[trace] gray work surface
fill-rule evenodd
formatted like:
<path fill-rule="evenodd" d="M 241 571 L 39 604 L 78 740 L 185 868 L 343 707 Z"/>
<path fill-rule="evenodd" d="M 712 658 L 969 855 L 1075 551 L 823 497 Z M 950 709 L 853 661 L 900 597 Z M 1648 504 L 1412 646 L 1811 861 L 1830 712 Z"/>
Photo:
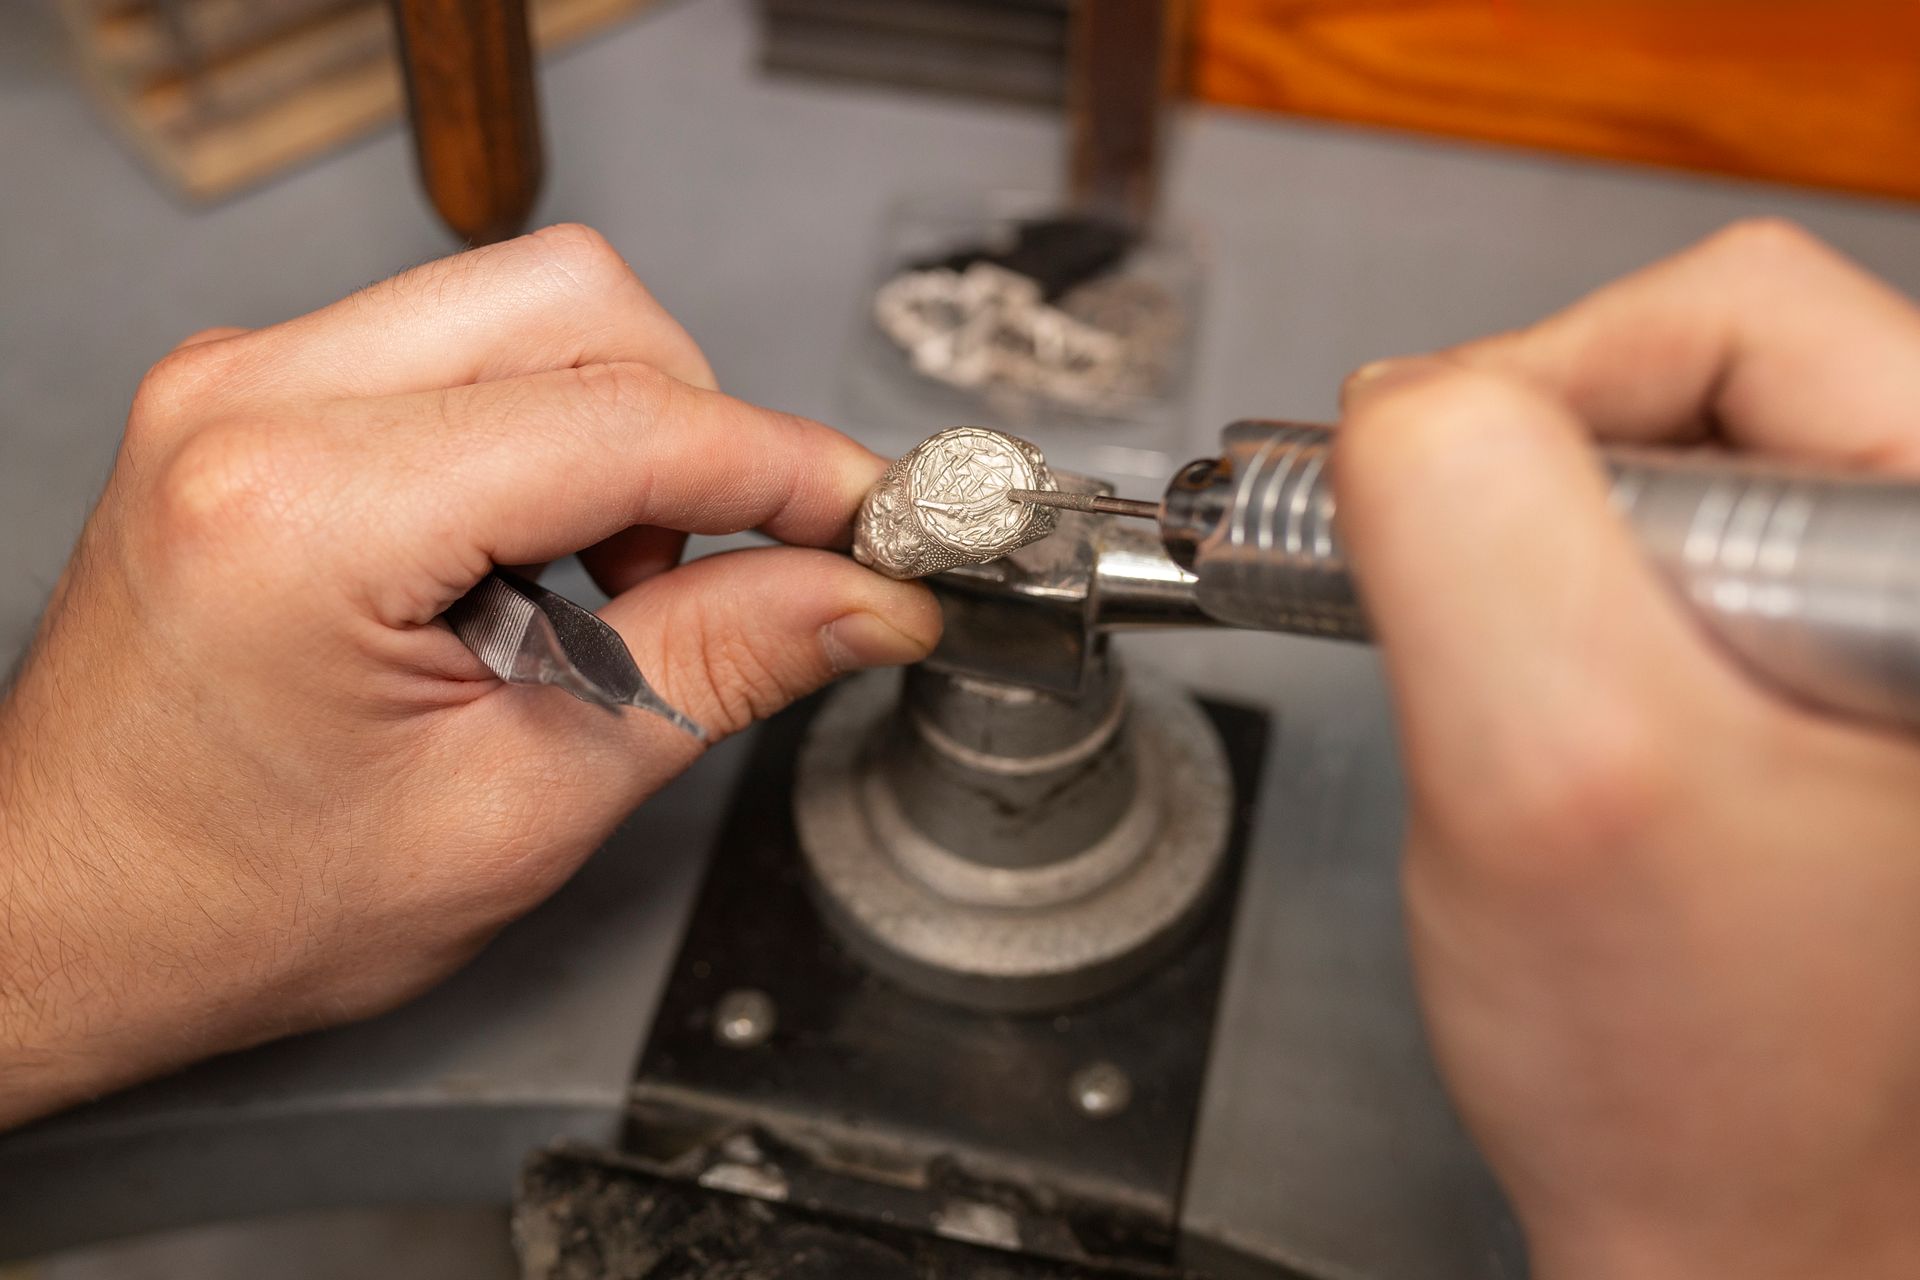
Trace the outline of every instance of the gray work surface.
<path fill-rule="evenodd" d="M 742 749 L 729 742 L 648 806 L 575 882 L 442 989 L 390 1017 L 223 1060 L 0 1140 L 0 1254 L 199 1217 L 306 1203 L 503 1198 L 525 1149 L 561 1135 L 606 1139 Z M 1517 1272 L 1517 1249 L 1496 1194 L 1446 1106 L 1422 1047 L 1398 926 L 1395 864 L 1401 801 L 1386 704 L 1370 654 L 1302 641 L 1227 635 L 1129 643 L 1134 653 L 1198 687 L 1268 704 L 1280 714 L 1185 1212 L 1189 1231 L 1336 1277 L 1485 1277 Z M 1341 376 L 1360 362 L 1516 325 L 1746 213 L 1789 213 L 1909 289 L 1920 286 L 1919 216 L 1900 207 L 1208 111 L 1183 119 L 1167 189 L 1172 212 L 1203 231 L 1212 255 L 1189 432 L 1195 454 L 1235 415 L 1327 417 Z M 551 64 L 545 76 L 550 176 L 542 220 L 581 219 L 602 229 L 705 346 L 730 391 L 842 424 L 837 393 L 882 211 L 901 192 L 944 186 L 1049 188 L 1060 166 L 1061 129 L 1040 113 L 762 79 L 753 71 L 754 26 L 747 0 L 678 3 Z M 195 211 L 172 201 L 121 151 L 62 70 L 51 22 L 35 7 L 0 8 L 0 656 L 22 643 L 110 462 L 131 392 L 145 367 L 188 331 L 214 324 L 265 325 L 448 249 L 417 193 L 405 140 L 392 131 L 227 205 Z"/>

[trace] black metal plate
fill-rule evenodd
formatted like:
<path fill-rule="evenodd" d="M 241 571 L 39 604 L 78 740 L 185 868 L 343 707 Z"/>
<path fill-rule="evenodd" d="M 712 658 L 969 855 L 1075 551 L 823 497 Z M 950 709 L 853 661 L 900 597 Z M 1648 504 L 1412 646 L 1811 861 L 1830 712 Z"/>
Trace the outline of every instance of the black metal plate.
<path fill-rule="evenodd" d="M 777 1169 L 782 1195 L 804 1205 L 935 1230 L 954 1202 L 999 1206 L 1018 1226 L 1018 1247 L 1079 1262 L 1170 1264 L 1183 1179 L 1205 1071 L 1231 913 L 1267 732 L 1265 714 L 1211 703 L 1204 708 L 1226 744 L 1235 790 L 1234 826 L 1221 887 L 1188 945 L 1160 969 L 1098 1002 L 1056 1015 L 1013 1016 L 980 1014 L 922 999 L 871 974 L 833 941 L 809 901 L 791 810 L 795 755 L 818 700 L 809 700 L 761 728 L 638 1069 L 626 1149 L 681 1177 L 701 1177 L 729 1133 L 752 1133 Z M 713 1033 L 713 1007 L 725 993 L 745 987 L 766 992 L 778 1010 L 770 1041 L 748 1050 L 719 1044 Z M 1074 1073 L 1095 1060 L 1117 1064 L 1132 1081 L 1132 1103 L 1120 1115 L 1094 1119 L 1074 1106 L 1067 1084 Z"/>
<path fill-rule="evenodd" d="M 528 1280 L 891 1280 L 1127 1280 L 1126 1274 L 987 1249 L 883 1225 L 855 1224 L 827 1215 L 730 1195 L 654 1176 L 598 1152 L 555 1151 L 534 1157 L 523 1172 L 514 1212 L 514 1234 Z"/>

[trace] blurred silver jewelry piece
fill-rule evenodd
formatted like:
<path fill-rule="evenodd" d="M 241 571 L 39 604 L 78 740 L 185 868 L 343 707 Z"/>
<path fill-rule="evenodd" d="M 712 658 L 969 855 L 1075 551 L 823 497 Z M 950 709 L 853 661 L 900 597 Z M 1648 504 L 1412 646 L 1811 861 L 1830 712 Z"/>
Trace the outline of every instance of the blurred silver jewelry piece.
<path fill-rule="evenodd" d="M 891 464 L 863 503 L 855 522 L 854 555 L 860 562 L 896 579 L 909 579 L 996 559 L 1052 533 L 1057 519 L 1053 510 L 1012 499 L 1013 489 L 1058 490 L 1041 452 L 1027 441 L 979 427 L 959 427 L 940 432 Z"/>
<path fill-rule="evenodd" d="M 874 316 L 881 330 L 907 353 L 915 371 L 950 385 L 985 392 L 1008 389 L 1035 394 L 1062 406 L 1093 412 L 1116 412 L 1158 390 L 1181 334 L 1182 319 L 1171 297 L 1153 282 L 1120 276 L 1099 277 L 1068 292 L 1054 305 L 1045 302 L 1039 284 L 1031 278 L 985 261 L 961 269 L 933 268 L 903 272 L 881 285 L 874 298 Z"/>

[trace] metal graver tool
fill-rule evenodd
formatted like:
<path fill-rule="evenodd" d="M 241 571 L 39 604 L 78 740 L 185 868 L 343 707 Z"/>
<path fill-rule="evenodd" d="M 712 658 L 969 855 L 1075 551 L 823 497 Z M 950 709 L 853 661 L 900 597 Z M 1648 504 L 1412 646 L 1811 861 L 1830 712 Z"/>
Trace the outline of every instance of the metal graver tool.
<path fill-rule="evenodd" d="M 661 698 L 645 680 L 620 634 L 591 611 L 527 579 L 497 569 L 448 609 L 444 616 L 455 633 L 497 677 L 511 684 L 554 685 L 583 700 L 616 712 L 624 705 L 652 712 L 700 741 L 708 736 L 700 725 Z"/>
<path fill-rule="evenodd" d="M 1052 491 L 1058 487 L 1038 448 L 1016 437 L 978 427 L 957 427 L 936 434 L 893 463 L 863 503 L 855 524 L 854 556 L 861 562 L 893 578 L 910 579 L 997 559 L 1052 533 L 1057 522 L 1052 510 L 1012 500 L 1013 491 Z"/>

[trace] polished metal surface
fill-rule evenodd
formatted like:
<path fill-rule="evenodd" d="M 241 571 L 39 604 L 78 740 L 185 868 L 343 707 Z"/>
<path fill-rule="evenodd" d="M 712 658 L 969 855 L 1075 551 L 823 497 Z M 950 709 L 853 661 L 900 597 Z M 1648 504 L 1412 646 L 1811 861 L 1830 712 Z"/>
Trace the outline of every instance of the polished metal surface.
<path fill-rule="evenodd" d="M 499 678 L 511 684 L 556 686 L 579 699 L 615 712 L 628 705 L 653 713 L 700 741 L 707 737 L 704 728 L 660 697 L 645 679 L 621 636 L 598 616 L 553 591 L 510 572 L 496 569 L 447 610 L 445 617 L 455 634 Z"/>
<path fill-rule="evenodd" d="M 1055 513 L 1041 506 L 1011 502 L 1007 496 L 1015 489 L 1050 489 L 1056 484 L 1040 451 L 1028 442 L 1000 432 L 974 427 L 956 427 L 935 434 L 891 464 L 862 503 L 855 522 L 853 549 L 856 560 L 894 578 L 909 579 L 997 559 L 1045 537 L 1055 529 Z"/>
<path fill-rule="evenodd" d="M 1732 454 L 1610 450 L 1600 455 L 1612 478 L 1611 499 L 1654 565 L 1712 635 L 1766 682 L 1821 709 L 1920 728 L 1920 485 L 1910 480 L 1815 474 Z M 1197 601 L 1210 615 L 1231 625 L 1360 639 L 1369 633 L 1338 534 L 1330 432 L 1324 427 L 1245 420 L 1226 429 L 1216 466 L 1188 468 L 1167 491 L 1168 543 L 1198 574 Z"/>
<path fill-rule="evenodd" d="M 1920 485 L 1908 480 L 1811 476 L 1694 455 L 1672 459 L 1621 452 L 1610 457 L 1613 500 L 1662 574 L 1720 641 L 1762 679 L 1818 708 L 1920 729 Z"/>
<path fill-rule="evenodd" d="M 1069 1082 L 1069 1092 L 1076 1106 L 1090 1117 L 1103 1119 L 1119 1115 L 1126 1110 L 1132 1099 L 1132 1082 L 1122 1069 L 1110 1062 L 1098 1061 L 1078 1071 Z"/>
<path fill-rule="evenodd" d="M 926 663 L 937 670 L 1034 688 L 1069 697 L 1078 695 L 1097 652 L 1089 622 L 1104 525 L 1114 524 L 1073 512 L 1060 512 L 1054 534 L 1001 558 L 940 574 L 930 581 L 943 610 L 943 638 Z M 1095 487 L 1098 482 L 1061 472 L 1054 477 L 1063 488 Z"/>
<path fill-rule="evenodd" d="M 437 991 L 384 1018 L 230 1056 L 0 1140 L 0 1210 L 0 1254 L 287 1205 L 506 1199 L 526 1149 L 561 1135 L 601 1142 L 617 1131 L 634 1060 L 747 749 L 734 739 L 649 803 L 573 882 Z M 1487 1280 L 1519 1274 L 1516 1242 L 1496 1192 L 1446 1102 L 1423 1044 L 1402 938 L 1396 874 L 1403 793 L 1375 654 L 1355 646 L 1226 630 L 1120 637 L 1125 656 L 1188 687 L 1269 706 L 1278 714 L 1183 1211 L 1187 1239 L 1342 1280 Z M 1214 451 L 1219 424 L 1252 412 L 1325 420 L 1345 373 L 1384 354 L 1431 349 L 1526 323 L 1745 214 L 1791 215 L 1903 289 L 1920 292 L 1920 213 L 1907 207 L 1197 109 L 1185 115 L 1166 179 L 1168 215 L 1203 229 L 1213 270 L 1196 319 L 1199 346 L 1184 457 Z M 546 65 L 551 183 L 539 219 L 580 218 L 602 229 L 705 349 L 730 393 L 841 425 L 883 448 L 895 423 L 848 415 L 841 392 L 853 333 L 864 332 L 885 211 L 903 192 L 944 187 L 1043 189 L 1059 174 L 1060 126 L 1050 115 L 762 80 L 752 74 L 755 14 L 748 0 L 665 6 Z M 418 208 L 404 137 L 392 131 L 218 207 L 188 208 L 167 196 L 119 149 L 66 71 L 56 21 L 35 4 L 0 6 L 0 227 L 28 251 L 0 253 L 0 651 L 23 646 L 109 468 L 139 375 L 185 333 L 212 324 L 266 325 L 311 309 L 452 247 Z M 548 579 L 577 600 L 591 599 L 584 575 L 562 563 Z M 635 130 L 632 121 L 669 117 L 680 127 Z"/>
<path fill-rule="evenodd" d="M 766 1044 L 776 1030 L 778 1010 L 771 998 L 764 992 L 753 988 L 738 988 L 725 993 L 715 1005 L 713 1020 L 714 1037 L 721 1043 L 731 1048 L 750 1049 Z"/>
<path fill-rule="evenodd" d="M 1076 511 L 1089 514 L 1105 514 L 1147 519 L 1157 519 L 1160 511 L 1159 503 L 1140 500 L 1117 498 L 1106 494 L 1059 492 L 1015 488 L 1008 496 L 1013 500 L 1056 509 Z"/>
<path fill-rule="evenodd" d="M 1357 639 L 1366 638 L 1366 625 L 1334 526 L 1330 433 L 1319 427 L 1251 421 L 1234 423 L 1222 433 L 1219 458 L 1214 465 L 1194 464 L 1177 475 L 1164 498 L 1164 538 L 1174 558 L 1197 575 L 1196 597 L 1203 611 L 1228 625 Z"/>
<path fill-rule="evenodd" d="M 975 870 L 1063 866 L 1107 835 L 1133 805 L 1137 779 L 1125 729 L 1130 706 L 1122 679 L 1103 655 L 1079 695 L 1069 699 L 1020 686 L 915 667 L 904 672 L 900 711 L 884 743 L 877 743 L 873 766 L 908 824 L 962 865 L 942 874 L 923 859 L 916 873 L 955 898 L 1021 904 L 1020 896 L 963 889 Z M 1036 880 L 1027 891 L 1034 897 L 1053 897 Z"/>
<path fill-rule="evenodd" d="M 1047 1011 L 1090 999 L 1136 976 L 1177 944 L 1205 905 L 1223 867 L 1230 825 L 1231 786 L 1224 755 L 1212 728 L 1186 695 L 1151 680 L 1097 680 L 1086 697 L 1073 699 L 919 670 L 905 679 L 887 673 L 862 677 L 837 692 L 812 725 L 802 754 L 794 803 L 800 841 L 821 910 L 844 942 L 876 971 L 924 995 L 977 1008 L 1001 1011 Z"/>
<path fill-rule="evenodd" d="M 1170 559 L 1151 527 L 1108 519 L 1098 522 L 1091 589 L 1091 623 L 1102 631 L 1175 627 L 1206 627 L 1216 621 L 1199 607 L 1196 577 Z"/>
<path fill-rule="evenodd" d="M 929 581 L 942 603 L 946 631 L 928 664 L 943 671 L 1005 682 L 1069 696 L 1078 694 L 1100 650 L 1099 634 L 1119 629 L 1215 625 L 1196 600 L 1194 576 L 1172 562 L 1152 529 L 1067 508 L 1059 510 L 1055 534 L 1000 559 L 937 575 Z M 1102 482 L 1064 472 L 1055 474 L 1062 491 L 1091 496 L 1107 492 Z"/>

